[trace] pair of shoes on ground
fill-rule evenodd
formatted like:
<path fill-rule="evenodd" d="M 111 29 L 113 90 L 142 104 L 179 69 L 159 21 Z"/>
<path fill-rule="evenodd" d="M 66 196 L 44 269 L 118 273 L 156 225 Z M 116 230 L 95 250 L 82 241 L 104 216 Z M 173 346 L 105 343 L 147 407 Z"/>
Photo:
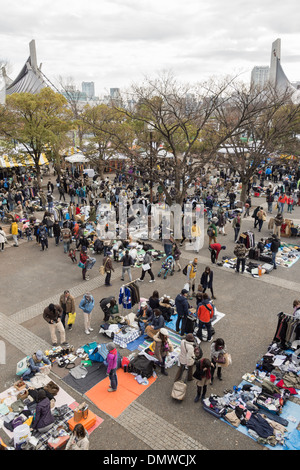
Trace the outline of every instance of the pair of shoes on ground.
<path fill-rule="evenodd" d="M 91 331 L 92 333 L 93 329 L 94 328 L 89 328 L 85 330 L 86 335 L 87 334 L 90 334 Z"/>

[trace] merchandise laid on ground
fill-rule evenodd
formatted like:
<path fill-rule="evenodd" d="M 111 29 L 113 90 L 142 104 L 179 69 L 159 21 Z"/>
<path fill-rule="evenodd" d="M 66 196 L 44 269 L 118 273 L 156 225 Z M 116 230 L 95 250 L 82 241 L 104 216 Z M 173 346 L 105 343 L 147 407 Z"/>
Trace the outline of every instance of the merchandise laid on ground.
<path fill-rule="evenodd" d="M 254 371 L 245 373 L 240 384 L 231 390 L 224 390 L 224 395 L 220 396 L 212 394 L 203 400 L 203 409 L 217 418 L 236 428 L 236 430 L 250 437 L 271 450 L 300 450 L 300 367 L 298 354 L 299 352 L 297 342 L 293 339 L 299 334 L 300 322 L 290 315 L 279 313 L 278 322 L 275 333 L 266 353 L 258 362 Z"/>
<path fill-rule="evenodd" d="M 82 423 L 89 434 L 104 421 L 90 410 L 88 404 L 93 403 L 98 409 L 112 417 L 116 418 L 149 387 L 157 380 L 156 367 L 161 365 L 153 355 L 153 341 L 142 333 L 135 319 L 135 314 L 131 311 L 124 316 L 112 315 L 107 322 L 102 324 L 99 333 L 119 347 L 132 351 L 126 358 L 117 351 L 117 367 L 118 387 L 114 393 L 108 393 L 110 382 L 107 372 L 107 343 L 99 342 L 88 343 L 76 349 L 71 345 L 58 346 L 43 352 L 51 365 L 43 365 L 39 372 L 29 374 L 26 379 L 24 374 L 28 367 L 30 356 L 26 356 L 17 364 L 15 385 L 0 394 L 0 423 L 10 440 L 9 445 L 13 448 L 19 449 L 42 450 L 65 447 L 72 431 L 77 423 Z M 34 421 L 37 404 L 37 391 L 45 389 L 51 404 L 51 413 L 54 418 L 53 426 L 45 432 L 34 432 L 30 426 Z M 168 368 L 179 364 L 180 345 L 182 338 L 175 330 L 177 315 L 176 310 L 166 325 L 173 349 L 164 366 Z M 80 405 L 49 377 L 51 373 L 83 397 Z M 141 299 L 132 295 L 131 309 L 137 300 L 139 307 L 146 299 Z M 216 323 L 225 316 L 221 313 L 216 311 L 212 324 Z M 192 325 L 196 324 L 195 313 L 191 313 Z M 130 292 L 140 293 L 138 289 Z M 130 283 L 131 289 L 135 283 Z M 81 413 L 81 407 L 86 414 Z M 175 302 L 171 298 L 171 305 Z"/>
<path fill-rule="evenodd" d="M 270 273 L 274 268 L 272 261 L 272 254 L 270 250 L 270 244 L 267 240 L 263 240 L 263 250 L 259 249 L 256 245 L 250 247 L 245 265 L 245 273 L 257 278 L 264 274 Z M 291 268 L 300 258 L 300 245 L 296 244 L 281 242 L 281 246 L 276 254 L 276 267 Z M 224 256 L 218 264 L 226 268 L 236 269 L 237 262 L 237 258 Z"/>
<path fill-rule="evenodd" d="M 10 439 L 9 446 L 17 450 L 39 450 L 60 449 L 65 447 L 72 431 L 77 423 L 82 423 L 86 431 L 90 435 L 104 420 L 88 410 L 88 404 L 83 403 L 79 405 L 75 400 L 44 373 L 36 373 L 29 381 L 17 380 L 14 385 L 0 394 L 0 421 L 3 429 Z M 34 431 L 30 427 L 34 420 L 37 406 L 37 395 L 40 390 L 45 390 L 47 398 L 49 398 L 51 405 L 51 413 L 53 417 L 53 424 L 49 430 L 45 432 Z M 83 408 L 85 413 L 83 418 Z"/>

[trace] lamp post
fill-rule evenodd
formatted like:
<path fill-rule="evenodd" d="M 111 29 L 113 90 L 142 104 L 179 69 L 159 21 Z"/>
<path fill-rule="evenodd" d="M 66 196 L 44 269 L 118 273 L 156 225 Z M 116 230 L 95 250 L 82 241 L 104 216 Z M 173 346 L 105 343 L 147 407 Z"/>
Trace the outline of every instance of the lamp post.
<path fill-rule="evenodd" d="M 153 125 L 150 123 L 148 123 L 146 127 L 147 131 L 149 132 L 150 140 L 150 203 L 152 206 L 153 200 Z"/>

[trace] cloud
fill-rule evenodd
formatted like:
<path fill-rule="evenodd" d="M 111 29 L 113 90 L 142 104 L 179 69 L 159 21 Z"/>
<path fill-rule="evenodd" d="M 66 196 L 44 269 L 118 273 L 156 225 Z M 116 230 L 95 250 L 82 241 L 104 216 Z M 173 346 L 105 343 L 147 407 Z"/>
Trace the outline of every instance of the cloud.
<path fill-rule="evenodd" d="M 105 88 L 123 86 L 146 74 L 168 68 L 189 81 L 199 80 L 209 75 L 241 69 L 250 76 L 250 72 L 254 65 L 269 65 L 272 42 L 280 36 L 282 40 L 282 61 L 294 80 L 300 79 L 299 62 L 299 18 L 297 1 L 290 0 L 280 3 L 269 0 L 259 1 L 231 0 L 227 2 L 219 0 L 188 0 L 184 2 L 177 0 L 92 0 L 84 2 L 78 0 L 48 1 L 28 0 L 17 5 L 7 2 L 2 6 L 0 21 L 0 57 L 4 57 L 13 65 L 15 77 L 29 55 L 28 45 L 31 39 L 36 39 L 38 61 L 43 63 L 43 71 L 51 78 L 59 76 L 73 76 L 75 81 L 79 83 L 84 80 L 94 81 L 99 91 Z"/>

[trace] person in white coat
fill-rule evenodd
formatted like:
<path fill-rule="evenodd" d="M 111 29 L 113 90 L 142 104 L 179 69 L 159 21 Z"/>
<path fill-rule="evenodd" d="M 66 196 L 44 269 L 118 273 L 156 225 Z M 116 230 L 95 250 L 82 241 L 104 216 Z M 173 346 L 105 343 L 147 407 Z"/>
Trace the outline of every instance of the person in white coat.
<path fill-rule="evenodd" d="M 178 381 L 181 378 L 185 368 L 189 369 L 188 370 L 188 381 L 193 381 L 193 368 L 195 361 L 195 341 L 194 337 L 192 333 L 187 333 L 186 338 L 181 341 L 179 359 L 180 365 L 177 372 L 174 382 Z"/>
<path fill-rule="evenodd" d="M 2 228 L 1 226 L 0 229 L 0 251 L 4 251 L 4 245 L 6 241 L 6 235 L 3 229 Z"/>

